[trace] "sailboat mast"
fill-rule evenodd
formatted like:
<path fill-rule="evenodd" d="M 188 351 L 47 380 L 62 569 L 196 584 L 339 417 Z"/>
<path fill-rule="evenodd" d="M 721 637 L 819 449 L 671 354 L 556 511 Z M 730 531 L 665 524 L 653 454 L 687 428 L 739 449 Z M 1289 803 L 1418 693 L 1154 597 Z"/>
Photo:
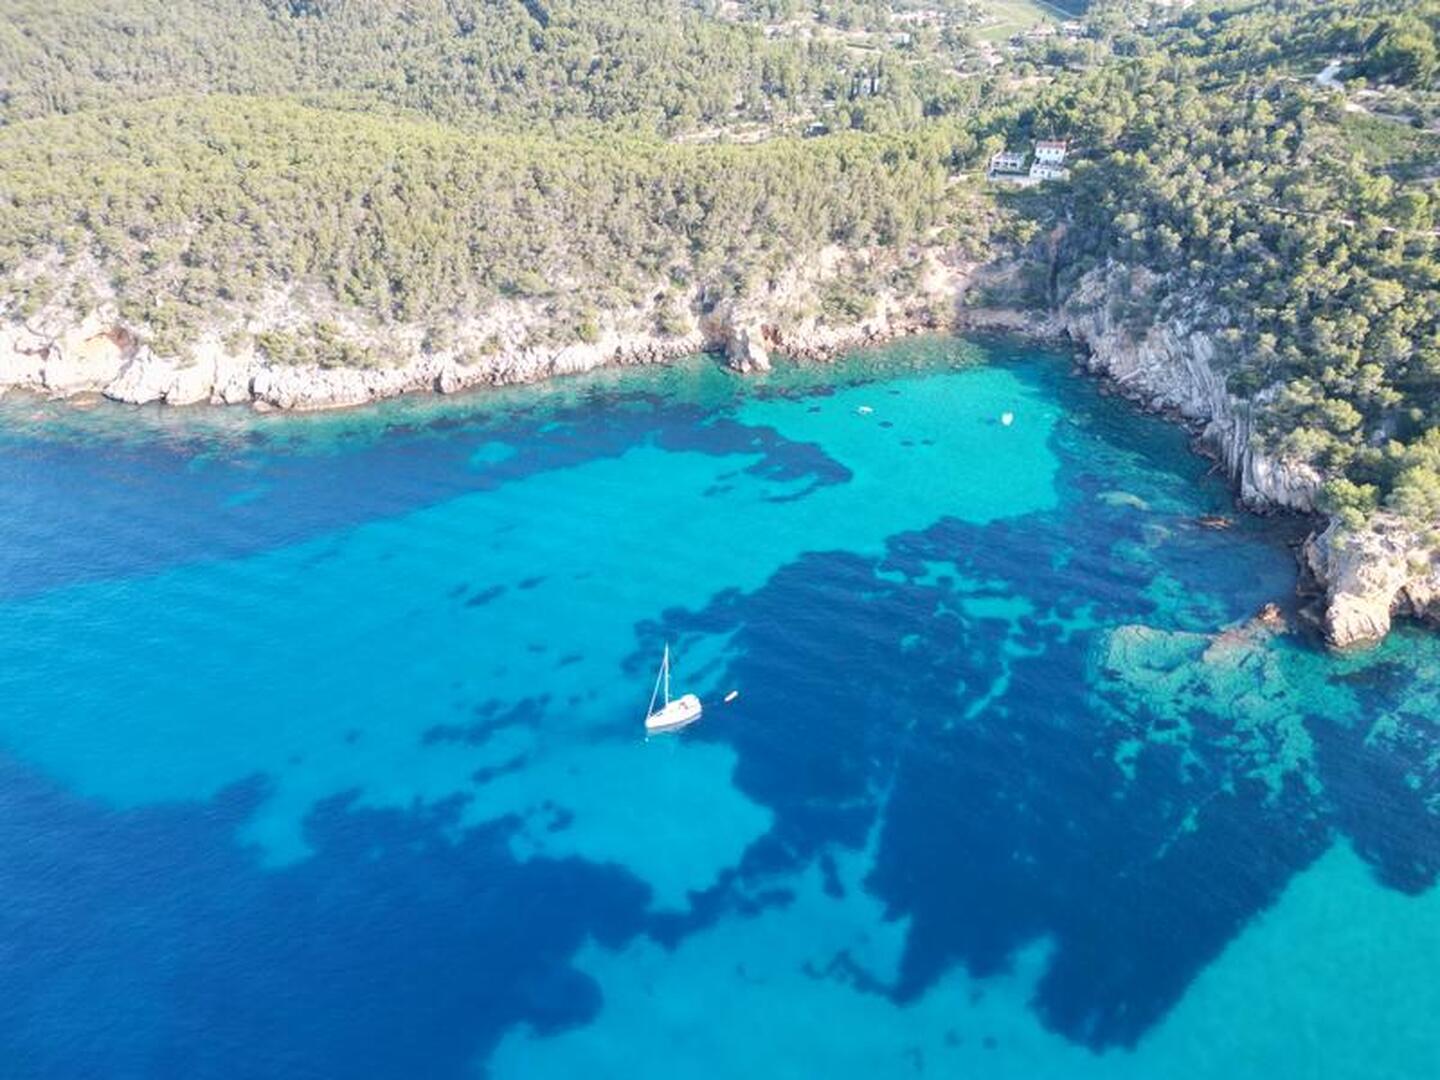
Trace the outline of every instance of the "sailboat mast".
<path fill-rule="evenodd" d="M 647 718 L 655 713 L 655 702 L 660 692 L 662 681 L 665 677 L 667 665 L 663 660 L 661 668 L 657 673 L 657 677 L 650 701 L 646 711 Z M 668 687 L 667 689 L 667 700 L 668 698 Z"/>
<path fill-rule="evenodd" d="M 667 707 L 670 703 L 670 657 L 668 643 L 665 647 L 663 663 L 664 685 L 664 699 Z"/>

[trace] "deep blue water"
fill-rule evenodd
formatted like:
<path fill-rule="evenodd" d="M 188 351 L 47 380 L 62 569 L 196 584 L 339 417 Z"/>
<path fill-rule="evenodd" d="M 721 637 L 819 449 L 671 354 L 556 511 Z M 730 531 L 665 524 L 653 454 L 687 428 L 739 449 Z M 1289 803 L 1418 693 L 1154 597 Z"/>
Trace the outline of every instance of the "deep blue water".
<path fill-rule="evenodd" d="M 705 361 L 449 401 L 404 401 L 335 416 L 275 417 L 0 401 L 0 1073 L 7 1077 L 996 1076 L 1433 1077 L 1440 1065 L 1440 739 L 1440 641 L 1407 629 L 1373 653 L 1332 658 L 1305 636 L 1240 629 L 1267 600 L 1292 609 L 1299 522 L 1239 516 L 1227 531 L 1200 528 L 1199 515 L 1233 512 L 1228 492 L 1176 429 L 1102 396 L 1059 355 L 1012 342 L 920 340 L 842 363 L 735 381 Z M 676 688 L 701 694 L 706 717 L 683 734 L 645 741 L 640 723 L 663 643 L 674 649 Z"/>

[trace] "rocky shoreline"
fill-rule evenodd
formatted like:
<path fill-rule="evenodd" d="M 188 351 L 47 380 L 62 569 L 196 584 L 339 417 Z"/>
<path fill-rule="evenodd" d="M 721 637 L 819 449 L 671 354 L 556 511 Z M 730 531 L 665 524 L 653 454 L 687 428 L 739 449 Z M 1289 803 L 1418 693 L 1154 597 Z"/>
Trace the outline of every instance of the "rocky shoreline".
<path fill-rule="evenodd" d="M 1225 470 L 1241 503 L 1254 512 L 1287 511 L 1313 516 L 1317 523 L 1301 552 L 1301 593 L 1311 600 L 1308 608 L 1329 644 L 1337 648 L 1367 647 L 1383 641 L 1397 617 L 1411 617 L 1440 627 L 1440 549 L 1422 529 L 1386 511 L 1375 514 L 1362 530 L 1346 530 L 1337 519 L 1325 519 L 1318 506 L 1323 477 L 1307 464 L 1281 460 L 1261 451 L 1256 435 L 1252 403 L 1233 398 L 1215 365 L 1217 345 L 1204 326 L 1216 324 L 1202 297 L 1177 306 L 1184 311 L 1146 320 L 1139 333 L 1114 316 L 1127 302 L 1153 293 L 1155 282 L 1143 271 L 1113 266 L 1087 275 L 1053 318 L 1059 330 L 1086 349 L 1085 367 L 1102 376 L 1143 407 L 1164 413 L 1187 424 L 1197 435 L 1197 450 L 1213 455 Z"/>
<path fill-rule="evenodd" d="M 989 269 L 950 263 L 934 256 L 909 292 L 879 294 L 868 318 L 837 324 L 776 314 L 787 306 L 775 295 L 750 303 L 727 301 L 702 314 L 683 334 L 661 334 L 648 319 L 643 329 L 612 322 L 588 342 L 502 348 L 479 358 L 415 345 L 406 363 L 374 368 L 273 364 L 254 351 L 227 350 L 216 336 L 200 340 L 182 361 L 159 355 L 102 309 L 78 323 L 45 326 L 17 319 L 0 325 L 0 393 L 12 387 L 61 398 L 90 392 L 133 404 L 247 404 L 259 410 L 317 410 L 350 407 L 413 392 L 451 393 L 481 387 L 525 383 L 606 366 L 663 363 L 702 351 L 719 353 L 736 372 L 768 371 L 774 352 L 798 360 L 823 361 L 849 350 L 919 332 L 950 329 L 997 330 L 1072 341 L 1084 348 L 1083 366 L 1143 407 L 1185 423 L 1196 433 L 1197 449 L 1215 457 L 1231 480 L 1241 503 L 1256 513 L 1279 510 L 1315 516 L 1323 477 L 1307 465 L 1277 459 L 1257 449 L 1252 404 L 1230 396 L 1216 367 L 1216 342 L 1202 326 L 1215 324 L 1199 299 L 1185 313 L 1157 316 L 1136 326 L 1115 315 L 1128 298 L 1148 293 L 1154 284 L 1143 272 L 1115 266 L 1089 273 L 1055 313 L 1040 315 L 964 305 L 963 300 Z M 1301 555 L 1302 589 L 1313 593 L 1317 619 L 1329 644 L 1341 648 L 1379 643 L 1399 616 L 1440 624 L 1440 552 L 1418 528 L 1381 512 L 1360 532 L 1349 531 L 1320 518 Z"/>
<path fill-rule="evenodd" d="M 701 352 L 721 353 L 730 368 L 742 373 L 768 370 L 773 352 L 800 360 L 828 360 L 847 350 L 923 331 L 946 329 L 956 300 L 968 286 L 974 266 L 950 261 L 932 248 L 911 252 L 913 277 L 906 289 L 883 288 L 866 297 L 869 314 L 836 322 L 817 315 L 820 291 L 835 278 L 841 260 L 874 256 L 828 250 L 804 273 L 785 273 L 759 296 L 708 303 L 703 295 L 692 296 L 666 333 L 654 305 L 600 316 L 595 325 L 556 344 L 545 343 L 556 336 L 544 311 L 524 302 L 500 303 L 483 318 L 471 320 L 455 335 L 470 346 L 430 347 L 423 327 L 398 326 L 376 333 L 330 309 L 311 315 L 311 322 L 338 325 L 347 343 L 373 345 L 382 337 L 390 363 L 363 364 L 275 363 L 258 344 L 268 331 L 294 329 L 298 319 L 285 296 L 274 296 L 240 333 L 206 332 L 179 356 L 161 354 L 121 319 L 113 304 L 102 304 L 81 320 L 60 309 L 25 318 L 6 317 L 0 306 L 0 390 L 17 389 L 60 398 L 90 393 L 128 404 L 247 404 L 257 409 L 307 411 L 352 407 L 408 393 L 443 393 L 524 383 L 606 367 L 664 363 Z"/>
<path fill-rule="evenodd" d="M 608 333 L 597 341 L 547 348 L 537 346 L 503 351 L 470 363 L 444 353 L 417 353 L 405 363 L 372 368 L 273 363 L 254 350 L 230 351 L 213 338 L 199 341 L 184 359 L 159 355 L 99 312 L 73 328 L 52 335 L 31 325 L 13 326 L 0 337 L 0 388 L 17 389 L 60 398 L 90 393 L 128 404 L 200 405 L 248 405 L 258 410 L 314 411 L 353 407 L 404 394 L 423 392 L 445 393 L 534 381 L 609 365 L 661 363 L 704 349 L 708 342 L 698 333 L 666 338 Z"/>

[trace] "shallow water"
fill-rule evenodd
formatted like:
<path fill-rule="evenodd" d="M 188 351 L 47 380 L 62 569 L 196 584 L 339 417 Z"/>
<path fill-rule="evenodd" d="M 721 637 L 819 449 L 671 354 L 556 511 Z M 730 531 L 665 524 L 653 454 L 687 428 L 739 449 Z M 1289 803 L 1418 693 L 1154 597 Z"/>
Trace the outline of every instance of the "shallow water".
<path fill-rule="evenodd" d="M 1011 342 L 934 340 L 741 383 L 704 361 L 447 401 L 402 401 L 343 415 L 283 417 L 0 402 L 0 1055 L 19 1076 L 1106 1076 L 1431 1077 L 1440 1054 L 1440 903 L 1433 885 L 1440 858 L 1440 639 L 1406 631 L 1366 656 L 1332 659 L 1298 635 L 1215 634 L 1294 590 L 1296 523 L 1245 518 L 1220 533 L 1197 527 L 1197 515 L 1231 512 L 1229 494 L 1177 432 L 1070 377 L 1066 357 Z M 670 642 L 678 688 L 702 695 L 706 717 L 681 735 L 645 741 L 639 725 L 662 644 Z"/>

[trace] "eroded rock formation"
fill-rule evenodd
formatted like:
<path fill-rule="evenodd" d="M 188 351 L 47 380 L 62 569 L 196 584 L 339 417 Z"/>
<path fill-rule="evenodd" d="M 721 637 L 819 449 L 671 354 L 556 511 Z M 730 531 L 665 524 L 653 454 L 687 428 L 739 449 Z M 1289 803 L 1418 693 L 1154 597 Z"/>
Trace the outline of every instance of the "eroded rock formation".
<path fill-rule="evenodd" d="M 1408 616 L 1440 624 L 1440 530 L 1424 530 L 1391 514 L 1378 514 L 1361 530 L 1348 530 L 1337 520 L 1308 539 L 1303 550 L 1304 569 L 1311 575 L 1321 595 L 1325 633 L 1330 644 L 1341 648 L 1379 643 L 1389 631 L 1395 616 Z"/>

